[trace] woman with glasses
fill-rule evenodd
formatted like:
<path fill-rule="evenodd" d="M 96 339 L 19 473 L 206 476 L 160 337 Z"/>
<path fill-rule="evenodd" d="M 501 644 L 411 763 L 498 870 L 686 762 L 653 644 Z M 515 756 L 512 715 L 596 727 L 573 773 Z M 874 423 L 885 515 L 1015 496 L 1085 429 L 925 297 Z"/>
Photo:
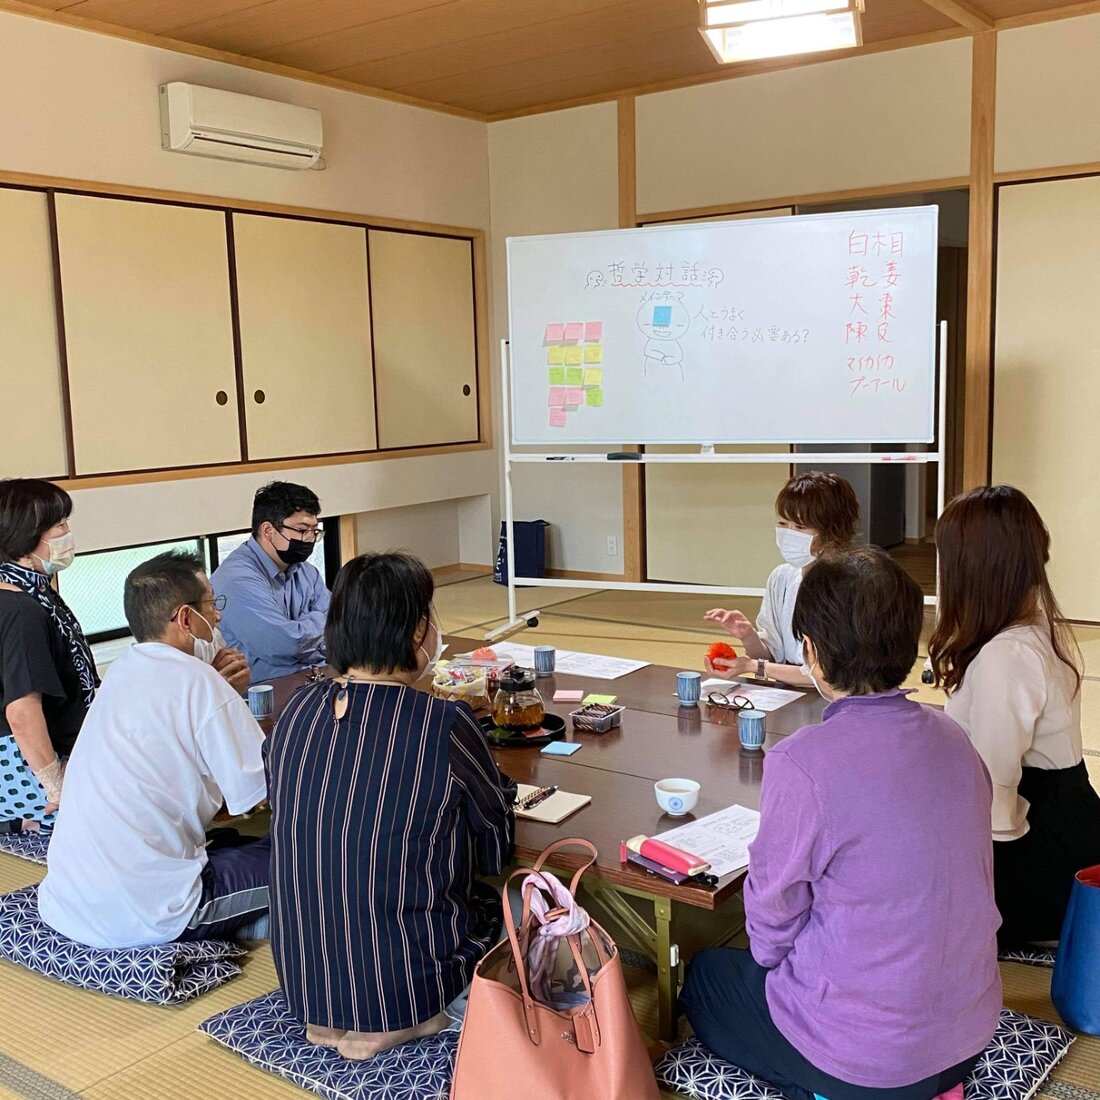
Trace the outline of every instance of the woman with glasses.
<path fill-rule="evenodd" d="M 32 479 L 0 480 L 0 832 L 52 830 L 62 791 L 65 764 L 99 684 L 93 657 L 80 625 L 50 580 L 76 556 L 68 521 L 73 507 L 68 493 L 49 482 Z"/>
<path fill-rule="evenodd" d="M 477 962 L 499 936 L 501 919 L 498 893 L 486 904 L 475 887 L 474 874 L 498 875 L 512 854 L 514 783 L 498 771 L 477 720 L 466 704 L 440 700 L 414 687 L 430 675 L 443 649 L 441 630 L 432 612 L 433 580 L 425 565 L 409 555 L 367 554 L 346 563 L 336 579 L 326 635 L 327 656 L 340 678 L 305 685 L 284 709 L 267 744 L 268 792 L 272 810 L 272 947 L 287 1003 L 313 1044 L 336 1047 L 343 1056 L 361 1059 L 448 1026 L 446 1007 L 466 990 Z"/>
<path fill-rule="evenodd" d="M 755 627 L 741 611 L 715 607 L 703 616 L 743 643 L 744 653 L 730 660 L 706 661 L 707 672 L 726 677 L 752 676 L 759 681 L 772 680 L 798 686 L 810 686 L 810 681 L 802 666 L 801 647 L 791 627 L 797 594 L 806 570 L 821 554 L 851 548 L 861 513 L 858 499 L 849 481 L 831 473 L 813 472 L 792 476 L 776 499 L 776 542 L 784 561 L 769 576 Z"/>

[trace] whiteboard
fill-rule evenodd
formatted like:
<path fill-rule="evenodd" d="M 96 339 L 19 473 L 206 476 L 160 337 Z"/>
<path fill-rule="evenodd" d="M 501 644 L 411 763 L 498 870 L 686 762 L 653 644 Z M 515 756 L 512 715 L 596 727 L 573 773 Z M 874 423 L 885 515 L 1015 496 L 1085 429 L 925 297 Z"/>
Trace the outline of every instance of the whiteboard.
<path fill-rule="evenodd" d="M 517 238 L 507 240 L 513 443 L 523 445 L 663 443 L 903 443 L 934 440 L 937 207 L 931 206 Z"/>

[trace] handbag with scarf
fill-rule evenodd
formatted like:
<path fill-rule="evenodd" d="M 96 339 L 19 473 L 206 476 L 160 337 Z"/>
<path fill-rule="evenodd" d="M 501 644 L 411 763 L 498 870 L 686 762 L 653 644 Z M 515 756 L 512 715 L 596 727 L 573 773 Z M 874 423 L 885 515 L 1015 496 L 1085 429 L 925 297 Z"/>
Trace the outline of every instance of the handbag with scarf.
<path fill-rule="evenodd" d="M 628 998 L 619 954 L 611 937 L 572 902 L 582 875 L 596 859 L 596 849 L 584 839 L 563 839 L 543 850 L 532 872 L 521 868 L 507 877 L 502 894 L 507 939 L 490 950 L 475 969 L 456 1059 L 450 1100 L 514 1100 L 518 1089 L 539 1100 L 658 1100 L 659 1093 L 651 1064 Z M 585 849 L 589 855 L 567 888 L 542 867 L 553 853 L 568 845 Z M 517 930 L 507 899 L 508 884 L 523 875 L 523 918 Z M 536 895 L 542 889 L 550 896 L 550 902 Z"/>

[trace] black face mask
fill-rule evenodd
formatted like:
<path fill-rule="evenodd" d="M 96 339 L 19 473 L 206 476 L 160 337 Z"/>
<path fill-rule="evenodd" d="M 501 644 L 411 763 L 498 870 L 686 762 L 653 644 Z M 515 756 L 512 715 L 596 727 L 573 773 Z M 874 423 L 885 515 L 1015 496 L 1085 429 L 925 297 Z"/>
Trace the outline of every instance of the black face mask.
<path fill-rule="evenodd" d="M 284 549 L 274 548 L 281 561 L 289 566 L 307 561 L 311 556 L 315 548 L 315 543 L 300 539 L 288 538 L 288 546 Z"/>

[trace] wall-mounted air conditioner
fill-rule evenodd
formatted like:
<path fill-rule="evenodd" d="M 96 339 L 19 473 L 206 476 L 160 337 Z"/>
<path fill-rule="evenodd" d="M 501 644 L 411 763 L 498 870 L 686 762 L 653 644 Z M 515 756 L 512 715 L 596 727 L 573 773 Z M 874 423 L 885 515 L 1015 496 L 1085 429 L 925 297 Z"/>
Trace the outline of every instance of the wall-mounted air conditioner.
<path fill-rule="evenodd" d="M 322 168 L 322 116 L 318 110 L 180 82 L 170 82 L 160 86 L 160 103 L 162 146 L 166 150 L 288 169 Z"/>

